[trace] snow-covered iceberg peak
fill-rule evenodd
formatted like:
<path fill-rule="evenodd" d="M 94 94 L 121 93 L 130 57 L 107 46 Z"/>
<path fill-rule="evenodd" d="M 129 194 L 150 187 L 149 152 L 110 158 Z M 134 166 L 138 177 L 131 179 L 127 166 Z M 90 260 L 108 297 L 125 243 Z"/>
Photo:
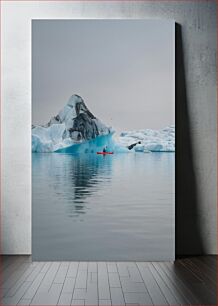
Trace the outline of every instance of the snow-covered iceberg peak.
<path fill-rule="evenodd" d="M 111 133 L 111 128 L 104 124 L 91 113 L 85 104 L 83 99 L 77 95 L 72 95 L 64 107 L 56 116 L 52 117 L 50 121 L 46 125 L 40 126 L 32 126 L 32 152 L 52 152 L 64 147 L 66 147 L 96 138 L 97 136 L 106 135 Z"/>

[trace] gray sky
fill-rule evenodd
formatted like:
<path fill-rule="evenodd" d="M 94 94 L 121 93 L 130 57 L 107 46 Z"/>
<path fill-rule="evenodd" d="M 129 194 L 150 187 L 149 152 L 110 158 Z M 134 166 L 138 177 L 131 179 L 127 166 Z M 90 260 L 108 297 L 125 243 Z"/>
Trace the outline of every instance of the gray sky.
<path fill-rule="evenodd" d="M 52 116 L 56 115 L 59 111 L 65 105 L 72 94 L 81 95 L 91 112 L 105 123 L 112 126 L 118 130 L 127 130 L 149 128 L 158 129 L 174 123 L 175 102 L 174 97 L 174 79 L 175 73 L 174 56 L 175 34 L 173 21 L 153 20 L 33 20 L 32 25 L 32 108 L 33 124 L 43 124 L 48 122 Z"/>

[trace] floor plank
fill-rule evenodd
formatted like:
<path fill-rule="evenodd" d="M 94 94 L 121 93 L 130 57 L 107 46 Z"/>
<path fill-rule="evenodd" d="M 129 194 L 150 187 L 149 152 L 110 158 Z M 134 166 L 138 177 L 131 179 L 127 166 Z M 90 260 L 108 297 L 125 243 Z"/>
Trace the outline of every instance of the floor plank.
<path fill-rule="evenodd" d="M 79 263 L 77 262 L 70 262 L 69 268 L 67 273 L 67 277 L 74 277 L 74 278 L 76 277 L 79 265 Z"/>
<path fill-rule="evenodd" d="M 130 293 L 128 292 L 124 293 L 124 298 L 126 303 L 130 304 L 147 305 L 152 305 L 152 302 L 150 296 L 146 293 L 142 292 L 134 293 L 132 292 Z"/>
<path fill-rule="evenodd" d="M 48 270 L 39 287 L 37 291 L 40 293 L 41 292 L 48 292 L 51 287 L 53 283 L 53 281 L 58 270 L 60 265 L 61 264 L 57 262 L 53 262 L 50 266 Z"/>
<path fill-rule="evenodd" d="M 180 287 L 178 288 L 175 284 L 174 280 L 173 280 L 167 276 L 169 275 L 163 270 L 161 268 L 159 264 L 160 263 L 153 263 L 153 265 L 161 277 L 170 289 L 173 294 L 176 298 L 178 300 L 179 304 L 185 305 L 189 305 L 190 304 L 188 299 L 185 295 Z"/>
<path fill-rule="evenodd" d="M 215 273 L 216 275 L 217 271 L 217 260 L 215 261 L 210 258 L 210 256 L 200 256 L 196 257 L 196 259 L 202 262 L 210 271 Z"/>
<path fill-rule="evenodd" d="M 99 300 L 99 305 L 103 305 L 101 306 L 106 305 L 104 306 L 108 305 L 107 306 L 113 305 L 111 303 L 111 300 L 105 300 L 101 299 L 103 300 Z"/>
<path fill-rule="evenodd" d="M 22 297 L 30 285 L 32 283 L 28 282 L 24 282 L 12 297 L 7 297 L 3 298 L 3 305 L 15 305 L 19 303 L 19 302 L 22 298 Z"/>
<path fill-rule="evenodd" d="M 201 261 L 197 258 L 193 258 L 189 260 L 189 264 L 191 264 L 194 268 L 196 272 L 198 275 L 202 275 L 203 281 L 208 284 L 212 287 L 212 286 L 216 287 L 216 269 L 215 269 L 211 271 L 208 267 L 208 265 L 206 265 Z"/>
<path fill-rule="evenodd" d="M 16 261 L 15 265 L 12 265 L 12 269 L 8 268 L 6 273 L 3 273 L 2 285 L 1 286 L 2 288 L 6 288 L 10 289 L 20 278 L 26 271 L 27 270 L 31 270 L 31 267 L 34 267 L 38 265 L 35 263 L 31 263 Z"/>
<path fill-rule="evenodd" d="M 25 306 L 30 305 L 31 301 L 31 299 L 21 299 L 17 305 L 21 305 Z"/>
<path fill-rule="evenodd" d="M 64 293 L 62 292 L 59 299 L 58 304 L 59 305 L 71 305 L 72 295 L 74 294 L 70 293 Z"/>
<path fill-rule="evenodd" d="M 1 305 L 80 305 L 84 306 L 89 305 L 124 305 L 128 306 L 147 305 L 216 305 L 217 263 L 217 256 L 203 256 L 182 258 L 174 262 L 31 262 L 31 257 L 25 256 L 2 256 L 3 270 L 3 279 L 1 283 L 1 289 L 4 294 Z"/>
<path fill-rule="evenodd" d="M 196 297 L 190 289 L 188 283 L 184 282 L 177 274 L 174 268 L 174 265 L 173 265 L 169 263 L 160 263 L 160 265 L 162 268 L 166 273 L 171 280 L 173 283 L 174 281 L 175 286 L 181 290 L 191 305 L 195 305 L 200 304 L 200 300 Z"/>
<path fill-rule="evenodd" d="M 101 265 L 103 264 L 98 263 L 97 268 L 97 275 L 98 291 L 99 299 L 104 301 L 105 300 L 111 300 L 111 298 L 109 282 L 108 266 L 107 264 Z"/>
<path fill-rule="evenodd" d="M 17 274 L 13 273 L 11 279 L 8 279 L 7 285 L 4 286 L 9 286 L 9 288 L 10 288 L 4 296 L 7 297 L 13 296 L 19 288 L 23 283 L 24 281 L 28 281 L 31 282 L 31 275 L 34 271 L 38 272 L 36 274 L 35 272 L 32 279 L 34 279 L 36 276 L 39 271 L 41 270 L 42 266 L 40 265 L 35 264 L 31 264 L 26 267 L 25 271 L 24 273 L 22 269 L 19 274 L 17 270 Z M 10 286 L 9 284 L 10 281 Z"/>
<path fill-rule="evenodd" d="M 75 285 L 76 279 L 77 278 L 70 277 L 66 277 L 66 279 L 65 279 L 62 291 L 62 293 L 73 293 Z"/>
<path fill-rule="evenodd" d="M 58 270 L 56 274 L 54 279 L 54 283 L 63 284 L 67 275 L 68 270 L 69 266 L 69 263 L 64 262 L 63 261 L 60 265 Z"/>
<path fill-rule="evenodd" d="M 162 278 L 152 264 L 148 266 L 154 278 L 158 284 L 162 291 L 164 295 L 166 300 L 167 300 L 168 304 L 172 305 L 176 305 L 180 304 L 178 299 L 175 296 L 172 291 L 174 290 L 170 289 L 168 285 Z"/>
<path fill-rule="evenodd" d="M 77 289 L 81 289 L 85 288 L 86 290 L 87 286 L 87 278 L 88 274 L 87 270 L 78 270 L 76 281 L 75 288 Z"/>
<path fill-rule="evenodd" d="M 147 289 L 154 305 L 166 305 L 168 304 L 166 299 L 161 289 L 155 279 L 153 275 L 148 267 L 142 267 L 144 266 L 140 263 L 138 263 L 138 267 L 144 282 Z"/>
<path fill-rule="evenodd" d="M 60 296 L 62 288 L 62 284 L 52 284 L 52 285 L 49 291 L 47 292 L 37 292 L 33 299 L 31 303 L 31 305 L 55 305 L 58 303 Z"/>
<path fill-rule="evenodd" d="M 124 296 L 123 292 L 121 288 L 111 288 L 111 297 L 112 305 L 125 305 Z"/>
<path fill-rule="evenodd" d="M 118 273 L 109 273 L 109 280 L 110 286 L 111 288 L 115 287 L 116 288 L 121 287 L 121 285 L 120 278 Z"/>
<path fill-rule="evenodd" d="M 182 261 L 178 261 L 175 265 L 180 273 L 185 277 L 185 281 L 188 285 L 189 287 L 195 295 L 200 300 L 203 305 L 216 305 L 216 291 L 213 291 L 213 289 L 209 290 L 208 288 L 202 280 L 202 277 L 197 276 L 193 271 L 188 268 L 186 264 L 185 266 Z"/>
<path fill-rule="evenodd" d="M 82 306 L 86 305 L 85 304 L 85 300 L 79 299 L 80 300 L 73 299 L 71 303 L 71 305 Z"/>

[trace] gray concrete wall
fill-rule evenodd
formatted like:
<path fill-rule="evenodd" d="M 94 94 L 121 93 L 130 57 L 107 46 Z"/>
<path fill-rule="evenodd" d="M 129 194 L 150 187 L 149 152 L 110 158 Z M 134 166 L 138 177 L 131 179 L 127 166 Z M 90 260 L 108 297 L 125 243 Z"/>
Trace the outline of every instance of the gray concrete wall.
<path fill-rule="evenodd" d="M 31 156 L 30 152 L 31 142 L 30 132 L 31 114 L 31 19 L 38 18 L 143 18 L 174 19 L 178 25 L 176 33 L 177 57 L 176 82 L 177 90 L 176 96 L 177 138 L 177 172 L 176 237 L 176 246 L 177 254 L 217 253 L 216 236 L 217 207 L 216 190 L 217 185 L 216 172 L 217 168 L 216 159 L 217 155 L 216 130 L 216 27 L 216 1 L 200 1 L 125 1 L 68 2 L 37 2 L 3 1 L 2 8 L 2 62 L 2 198 L 2 253 L 7 254 L 31 254 Z"/>

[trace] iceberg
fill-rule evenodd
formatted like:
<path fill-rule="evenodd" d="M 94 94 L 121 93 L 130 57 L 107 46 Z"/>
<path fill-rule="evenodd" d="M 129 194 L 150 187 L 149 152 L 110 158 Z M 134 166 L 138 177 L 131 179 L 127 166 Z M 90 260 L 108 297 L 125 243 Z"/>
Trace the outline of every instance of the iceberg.
<path fill-rule="evenodd" d="M 68 146 L 55 150 L 56 153 L 75 154 L 88 153 L 95 153 L 98 151 L 102 151 L 102 148 L 106 145 L 109 151 L 114 151 L 115 149 L 115 144 L 112 138 L 112 134 L 108 134 L 108 135 L 97 136 L 96 138 L 91 140 L 82 142 L 83 143 L 78 143 Z"/>
<path fill-rule="evenodd" d="M 144 130 L 125 131 L 121 132 L 119 136 L 115 139 L 118 145 L 126 147 L 133 143 L 141 142 L 135 146 L 133 150 L 136 152 L 175 152 L 175 127 L 176 126 L 172 125 L 159 130 L 144 129 Z"/>
<path fill-rule="evenodd" d="M 159 130 L 153 130 L 149 129 L 129 131 L 124 131 L 118 136 L 114 135 L 115 131 L 103 123 L 91 113 L 80 96 L 76 95 L 72 95 L 62 110 L 45 125 L 32 126 L 32 152 L 41 153 L 48 153 L 50 152 L 70 154 L 95 153 L 102 150 L 104 146 L 107 146 L 108 150 L 118 153 L 151 152 L 175 152 L 175 128 L 173 125 Z M 131 150 L 128 149 L 128 146 L 135 143 L 139 143 Z"/>
<path fill-rule="evenodd" d="M 32 126 L 32 152 L 67 152 L 72 149 L 69 148 L 73 146 L 72 151 L 78 151 L 78 148 L 81 144 L 83 149 L 86 142 L 87 147 L 89 142 L 91 145 L 92 141 L 98 137 L 100 137 L 97 143 L 106 143 L 106 139 L 100 136 L 112 135 L 113 132 L 111 127 L 108 127 L 91 113 L 80 96 L 76 95 L 72 95 L 67 103 L 62 110 L 45 125 Z M 109 142 L 110 137 L 107 139 Z"/>

